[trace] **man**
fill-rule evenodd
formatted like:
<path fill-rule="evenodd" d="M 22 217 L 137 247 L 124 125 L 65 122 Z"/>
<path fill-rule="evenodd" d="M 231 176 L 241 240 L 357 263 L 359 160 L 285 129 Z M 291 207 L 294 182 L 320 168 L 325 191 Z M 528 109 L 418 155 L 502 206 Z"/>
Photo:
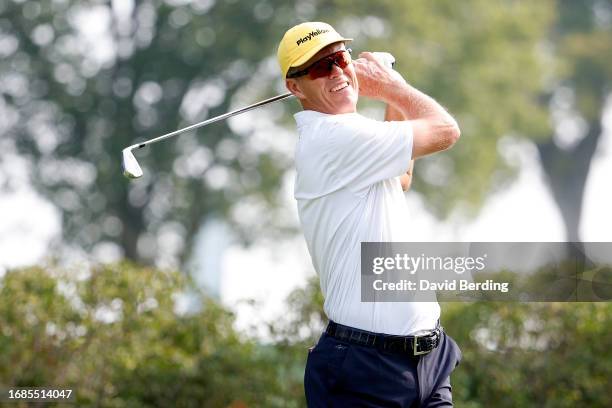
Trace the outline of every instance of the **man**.
<path fill-rule="evenodd" d="M 454 341 L 444 333 L 439 325 L 440 308 L 437 302 L 360 302 L 360 243 L 370 241 L 404 241 L 409 227 L 409 215 L 402 188 L 408 189 L 414 159 L 449 148 L 458 140 L 460 132 L 456 121 L 434 100 L 412 87 L 372 53 L 364 52 L 353 62 L 344 44 L 352 39 L 341 37 L 328 23 L 310 22 L 295 26 L 286 32 L 278 47 L 278 59 L 287 87 L 300 101 L 304 111 L 295 114 L 299 135 L 295 156 L 297 173 L 295 191 L 299 216 L 313 264 L 320 278 L 321 288 L 325 298 L 324 311 L 331 321 L 315 347 L 309 351 L 304 381 L 307 402 L 310 407 L 452 406 L 450 374 L 460 359 L 460 352 Z M 385 122 L 368 119 L 356 113 L 358 95 L 387 102 Z"/>

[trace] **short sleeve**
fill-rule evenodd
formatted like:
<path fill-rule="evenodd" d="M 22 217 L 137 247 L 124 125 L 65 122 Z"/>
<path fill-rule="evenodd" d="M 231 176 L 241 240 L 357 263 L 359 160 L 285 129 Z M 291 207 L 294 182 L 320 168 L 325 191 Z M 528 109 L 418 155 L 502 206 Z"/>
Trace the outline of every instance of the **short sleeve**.
<path fill-rule="evenodd" d="M 335 157 L 335 174 L 341 184 L 353 190 L 359 190 L 381 181 L 400 176 L 408 171 L 412 155 L 413 137 L 411 124 L 407 121 L 387 121 L 383 122 L 364 118 L 363 120 L 347 121 L 337 125 L 330 136 L 333 156 Z"/>

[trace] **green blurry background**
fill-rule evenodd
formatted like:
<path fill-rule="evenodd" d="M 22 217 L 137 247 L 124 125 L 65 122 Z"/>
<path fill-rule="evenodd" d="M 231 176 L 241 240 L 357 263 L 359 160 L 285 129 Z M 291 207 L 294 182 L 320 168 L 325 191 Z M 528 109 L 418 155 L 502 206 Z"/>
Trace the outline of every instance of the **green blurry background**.
<path fill-rule="evenodd" d="M 261 128 L 269 139 L 285 137 L 277 129 L 292 130 L 296 104 L 274 105 L 250 124 L 225 122 L 206 129 L 205 136 L 192 133 L 138 153 L 146 177 L 131 183 L 122 178 L 119 158 L 122 147 L 284 91 L 275 59 L 276 45 L 285 29 L 304 20 L 324 20 L 354 39 L 353 50 L 389 50 L 397 57 L 397 68 L 408 81 L 443 103 L 461 124 L 462 140 L 450 152 L 423 160 L 412 187 L 441 221 L 458 209 L 469 218 L 477 215 L 488 197 L 509 185 L 520 170 L 498 151 L 503 139 L 532 141 L 569 241 L 579 241 L 585 185 L 604 130 L 603 121 L 612 75 L 612 1 L 491 1 L 487 0 L 379 1 L 144 1 L 0 0 L 0 190 L 8 194 L 19 186 L 9 169 L 12 157 L 20 157 L 28 183 L 60 210 L 62 238 L 48 250 L 57 256 L 43 266 L 6 270 L 0 281 L 0 387 L 71 385 L 81 406 L 303 406 L 302 376 L 307 351 L 324 324 L 316 279 L 290 296 L 284 318 L 269 322 L 266 340 L 235 331 L 234 316 L 187 277 L 185 271 L 199 227 L 211 219 L 223 219 L 245 246 L 263 238 L 280 241 L 299 233 L 285 218 L 280 188 L 293 160 L 282 146 L 262 142 Z M 611 406 L 610 389 L 612 328 L 610 304 L 520 304 L 443 304 L 443 324 L 464 350 L 464 359 L 453 378 L 455 403 L 460 407 Z M 103 243 L 126 261 L 107 265 L 71 265 L 64 255 L 68 247 L 91 253 Z M 156 269 L 157 238 L 170 232 L 176 237 L 170 268 Z M 560 115 L 571 116 L 584 130 L 573 144 L 558 142 Z M 177 298 L 187 293 L 195 307 L 177 311 Z M 244 202 L 257 209 L 256 217 L 243 217 Z M 361 108 L 381 111 L 380 105 L 363 101 Z"/>

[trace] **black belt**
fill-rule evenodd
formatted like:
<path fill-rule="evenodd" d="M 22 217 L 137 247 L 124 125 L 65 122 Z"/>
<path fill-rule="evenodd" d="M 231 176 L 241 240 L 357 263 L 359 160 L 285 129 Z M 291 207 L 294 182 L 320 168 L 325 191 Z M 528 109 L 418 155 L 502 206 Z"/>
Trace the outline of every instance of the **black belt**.
<path fill-rule="evenodd" d="M 427 354 L 438 347 L 440 341 L 442 328 L 438 325 L 435 329 L 421 335 L 411 336 L 403 336 L 374 333 L 338 324 L 332 321 L 330 321 L 325 332 L 326 334 L 339 340 L 359 345 L 378 348 L 392 353 L 405 354 L 416 356 Z"/>

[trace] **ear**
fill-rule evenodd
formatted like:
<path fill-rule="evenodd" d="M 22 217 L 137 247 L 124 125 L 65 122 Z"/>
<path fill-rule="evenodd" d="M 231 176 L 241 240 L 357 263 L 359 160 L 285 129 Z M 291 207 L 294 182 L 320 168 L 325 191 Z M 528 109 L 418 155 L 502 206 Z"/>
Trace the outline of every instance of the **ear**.
<path fill-rule="evenodd" d="M 306 99 L 306 97 L 302 91 L 298 80 L 291 78 L 287 79 L 286 80 L 286 88 L 294 95 L 299 99 Z"/>

